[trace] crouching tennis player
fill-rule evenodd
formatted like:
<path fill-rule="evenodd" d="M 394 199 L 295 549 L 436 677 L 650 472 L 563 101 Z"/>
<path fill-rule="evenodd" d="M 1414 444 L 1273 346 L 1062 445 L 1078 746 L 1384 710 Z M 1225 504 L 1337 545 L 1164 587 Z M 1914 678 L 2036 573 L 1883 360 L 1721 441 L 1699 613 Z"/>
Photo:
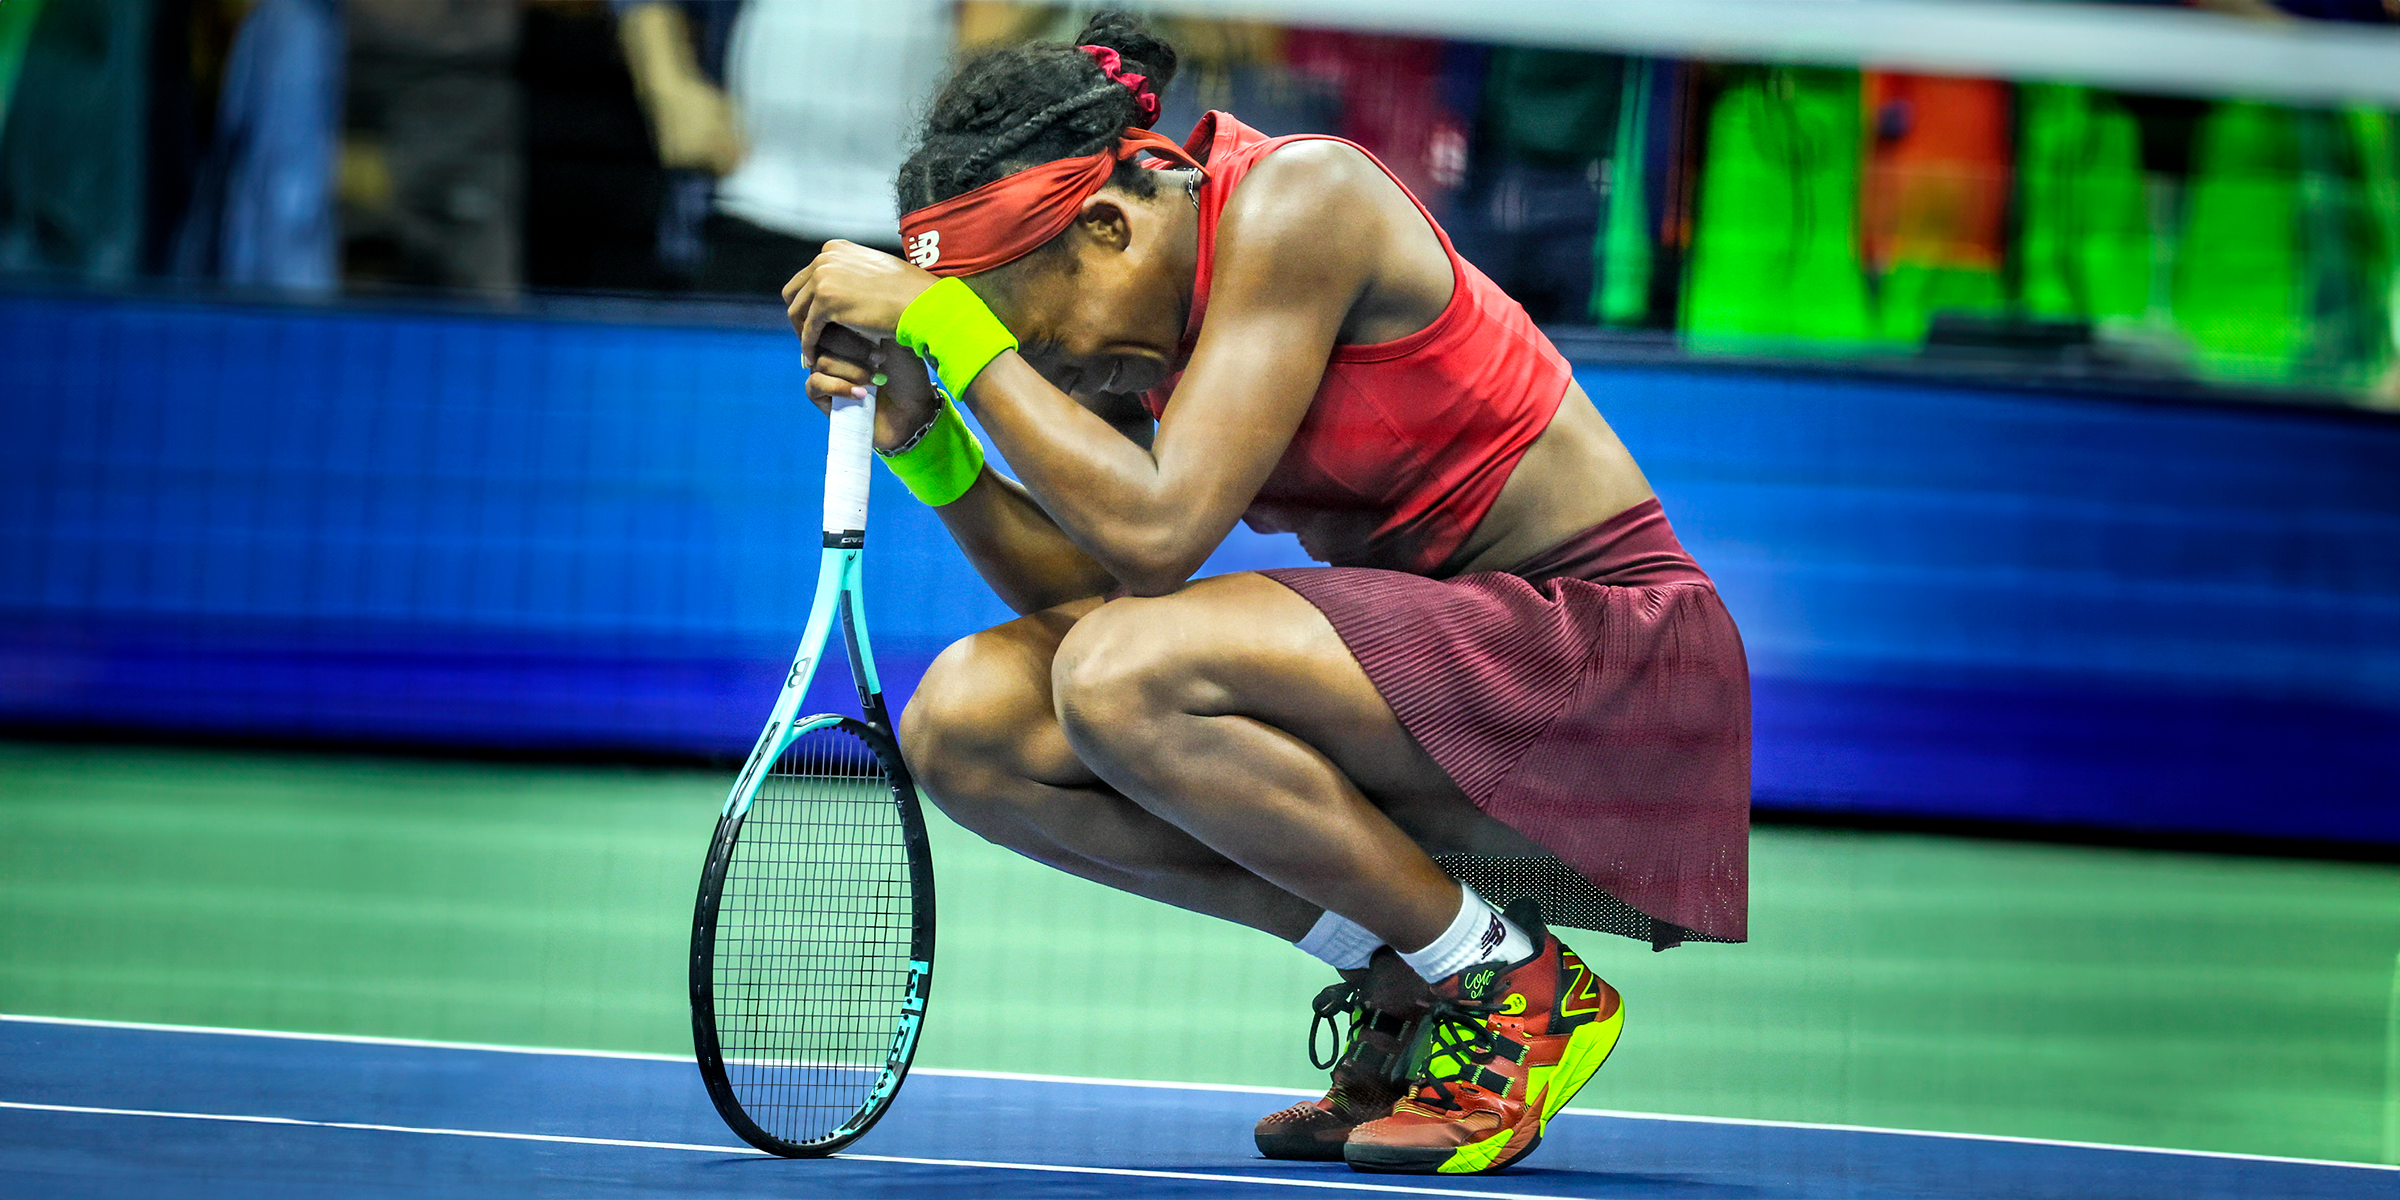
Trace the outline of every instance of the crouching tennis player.
<path fill-rule="evenodd" d="M 1389 1172 L 1489 1172 L 1519 1161 L 1613 1049 L 1624 1021 L 1620 996 L 1546 929 L 1545 920 L 1668 944 L 1745 938 L 1749 720 L 1745 654 L 1710 580 L 1684 551 L 1636 464 L 1527 314 L 1455 251 L 1425 208 L 1366 151 L 1333 137 L 1265 137 L 1222 112 L 1207 113 L 1184 145 L 1148 131 L 1176 55 L 1128 18 L 1104 13 L 1072 44 L 1018 46 L 967 63 L 940 92 L 897 183 L 905 259 L 835 241 L 785 289 L 820 404 L 883 373 L 877 449 L 1020 618 L 953 644 L 932 666 L 901 721 L 900 742 L 927 795 L 979 835 L 1064 872 L 1286 938 L 1343 974 L 1316 1002 L 1319 1019 L 1350 1018 L 1326 1095 L 1261 1120 L 1259 1151 Z M 1235 523 L 1290 533 L 1324 566 L 1190 579 Z M 1020 478 L 996 474 L 951 402 L 970 407 Z"/>

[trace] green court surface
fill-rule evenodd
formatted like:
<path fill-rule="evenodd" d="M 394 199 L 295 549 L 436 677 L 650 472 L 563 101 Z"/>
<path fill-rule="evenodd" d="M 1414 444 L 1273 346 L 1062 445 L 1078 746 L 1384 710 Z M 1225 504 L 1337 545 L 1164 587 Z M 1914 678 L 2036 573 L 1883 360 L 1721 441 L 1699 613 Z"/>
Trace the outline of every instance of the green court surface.
<path fill-rule="evenodd" d="M 1922 1128 L 2369 1161 L 2391 1154 L 2394 958 L 2400 947 L 2400 868 L 1769 827 L 1753 839 L 1753 943 L 1664 952 L 1590 932 L 1572 939 L 1628 996 L 1627 1040 L 1578 1103 L 1603 1108 Z M 0 742 L 0 1012 L 534 1045 L 689 1053 L 682 962 L 693 890 L 726 778 L 722 773 Z M 1305 1001 L 1331 974 L 1271 939 L 1074 881 L 987 846 L 936 818 L 941 950 L 921 1065 L 1049 1074 L 1308 1086 Z"/>

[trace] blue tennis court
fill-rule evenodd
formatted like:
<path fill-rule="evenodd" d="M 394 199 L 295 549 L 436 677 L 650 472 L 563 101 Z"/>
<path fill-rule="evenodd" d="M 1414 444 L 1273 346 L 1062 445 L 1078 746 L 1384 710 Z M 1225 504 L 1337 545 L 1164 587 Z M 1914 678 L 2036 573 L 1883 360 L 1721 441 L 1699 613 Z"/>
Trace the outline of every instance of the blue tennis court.
<path fill-rule="evenodd" d="M 1396 1196 L 2117 1198 L 2276 1197 L 2286 1200 L 2391 1196 L 2400 1172 L 2390 1167 L 1854 1128 L 1569 1110 L 1554 1123 L 1538 1162 L 1492 1178 L 1382 1180 L 1337 1165 L 1259 1160 L 1245 1135 L 1270 1090 L 921 1070 L 885 1120 L 849 1152 L 829 1160 L 780 1161 L 736 1143 L 712 1112 L 691 1064 L 668 1057 L 496 1048 L 0 1017 L 0 1194 L 29 1197 L 560 1196 L 1135 1197 L 1255 1196 L 1330 1191 Z"/>

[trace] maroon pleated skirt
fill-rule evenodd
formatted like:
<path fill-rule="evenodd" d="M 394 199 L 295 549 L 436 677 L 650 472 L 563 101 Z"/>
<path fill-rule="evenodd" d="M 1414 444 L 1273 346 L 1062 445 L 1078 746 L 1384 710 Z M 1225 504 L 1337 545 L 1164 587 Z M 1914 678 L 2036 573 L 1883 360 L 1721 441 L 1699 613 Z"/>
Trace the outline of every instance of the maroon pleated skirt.
<path fill-rule="evenodd" d="M 1498 903 L 1535 895 L 1550 922 L 1622 933 L 1663 948 L 1683 940 L 1738 941 L 1746 939 L 1750 721 L 1748 671 L 1739 634 L 1710 581 L 1684 550 L 1654 498 L 1569 540 L 1512 573 L 1480 572 L 1442 580 L 1370 568 L 1294 568 L 1263 571 L 1323 611 L 1402 723 L 1474 804 L 1554 856 L 1528 860 L 1443 855 L 1443 865 Z"/>

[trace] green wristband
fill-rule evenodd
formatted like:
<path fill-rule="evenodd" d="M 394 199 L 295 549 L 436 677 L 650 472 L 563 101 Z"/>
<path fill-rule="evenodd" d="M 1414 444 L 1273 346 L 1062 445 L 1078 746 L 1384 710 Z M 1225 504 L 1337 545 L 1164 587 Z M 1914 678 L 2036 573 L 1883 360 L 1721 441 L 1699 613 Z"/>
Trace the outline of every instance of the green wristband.
<path fill-rule="evenodd" d="M 931 364 L 945 393 L 955 399 L 962 398 L 976 376 L 1000 353 L 1018 348 L 1017 340 L 973 291 L 961 280 L 952 276 L 937 283 L 905 307 L 895 330 L 895 340 Z"/>
<path fill-rule="evenodd" d="M 879 455 L 914 496 L 928 506 L 939 507 L 955 502 L 975 483 L 985 463 L 985 451 L 952 403 L 944 399 L 931 423 L 898 451 Z"/>

